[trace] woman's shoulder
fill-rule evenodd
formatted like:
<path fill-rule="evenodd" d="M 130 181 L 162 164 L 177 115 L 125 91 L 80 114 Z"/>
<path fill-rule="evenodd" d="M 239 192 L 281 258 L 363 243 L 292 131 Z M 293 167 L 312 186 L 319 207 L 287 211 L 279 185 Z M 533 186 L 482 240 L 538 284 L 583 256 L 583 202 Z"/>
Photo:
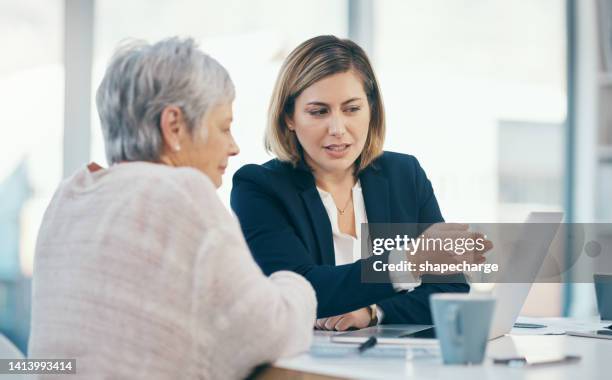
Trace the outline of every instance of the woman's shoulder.
<path fill-rule="evenodd" d="M 134 171 L 133 176 L 149 184 L 140 197 L 154 202 L 159 213 L 168 212 L 172 214 L 183 213 L 183 218 L 208 226 L 223 222 L 227 222 L 229 214 L 218 196 L 216 187 L 207 175 L 194 168 L 188 167 L 175 167 L 159 164 L 146 164 Z"/>
<path fill-rule="evenodd" d="M 208 194 L 212 195 L 217 193 L 215 187 L 211 180 L 204 174 L 194 168 L 188 167 L 174 167 L 162 164 L 143 162 L 135 162 L 131 163 L 121 163 L 110 169 L 115 171 L 117 177 L 128 178 L 135 188 L 139 184 L 153 184 L 156 186 L 146 186 L 146 192 L 156 191 L 171 196 L 176 193 L 180 193 L 184 195 L 191 194 L 197 194 L 201 196 Z"/>
<path fill-rule="evenodd" d="M 273 159 L 262 164 L 247 164 L 243 166 L 234 174 L 233 179 L 234 186 L 246 181 L 256 185 L 279 186 L 290 186 L 292 182 L 291 179 L 298 171 L 291 163 L 281 161 L 277 159 Z"/>
<path fill-rule="evenodd" d="M 273 159 L 261 164 L 247 164 L 243 166 L 237 171 L 235 175 L 271 175 L 288 173 L 292 172 L 296 170 L 292 164 L 287 162 L 281 161 L 277 159 Z"/>
<path fill-rule="evenodd" d="M 375 170 L 380 170 L 391 175 L 397 173 L 401 173 L 404 175 L 411 173 L 416 173 L 421 170 L 419 162 L 415 156 L 408 154 L 389 151 L 384 151 L 383 154 L 376 158 L 369 166 Z"/>
<path fill-rule="evenodd" d="M 143 162 L 130 162 L 113 165 L 109 168 L 106 173 L 102 173 L 99 182 L 100 191 L 115 198 L 120 198 L 137 208 L 144 209 L 152 206 L 158 214 L 169 213 L 183 213 L 196 216 L 204 210 L 209 213 L 216 213 L 216 204 L 220 203 L 215 186 L 205 174 L 194 168 L 188 167 L 175 167 L 162 164 Z"/>

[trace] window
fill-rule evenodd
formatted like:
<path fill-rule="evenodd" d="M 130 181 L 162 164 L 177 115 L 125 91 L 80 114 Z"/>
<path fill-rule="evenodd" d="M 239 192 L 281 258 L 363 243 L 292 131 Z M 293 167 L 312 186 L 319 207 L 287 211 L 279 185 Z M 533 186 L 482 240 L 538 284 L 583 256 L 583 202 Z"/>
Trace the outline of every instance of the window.
<path fill-rule="evenodd" d="M 44 1 L 25 0 L 16 2 L 0 2 L 0 47 L 3 53 L 0 63 L 0 102 L 2 109 L 2 128 L 4 135 L 0 142 L 0 330 L 24 350 L 26 345 L 29 327 L 29 278 L 31 274 L 34 248 L 40 220 L 61 178 L 62 155 L 63 101 L 64 74 L 62 61 L 63 37 L 63 2 L 58 0 Z"/>
<path fill-rule="evenodd" d="M 564 141 L 563 125 L 566 115 L 565 2 L 561 0 L 476 1 L 472 0 L 444 1 L 390 0 L 376 3 L 374 42 L 375 52 L 374 59 L 386 104 L 388 119 L 387 149 L 414 154 L 421 162 L 431 179 L 445 217 L 453 221 L 522 221 L 530 210 L 562 209 L 562 169 L 565 157 L 560 142 Z M 545 190 L 557 195 L 549 200 L 535 193 L 524 193 L 519 198 L 507 196 L 519 185 L 530 187 L 545 186 Z M 551 144 L 537 145 L 530 141 L 533 133 L 549 140 Z M 537 183 L 539 173 L 550 169 L 546 184 Z M 508 161 L 512 163 L 512 172 L 505 171 Z"/>

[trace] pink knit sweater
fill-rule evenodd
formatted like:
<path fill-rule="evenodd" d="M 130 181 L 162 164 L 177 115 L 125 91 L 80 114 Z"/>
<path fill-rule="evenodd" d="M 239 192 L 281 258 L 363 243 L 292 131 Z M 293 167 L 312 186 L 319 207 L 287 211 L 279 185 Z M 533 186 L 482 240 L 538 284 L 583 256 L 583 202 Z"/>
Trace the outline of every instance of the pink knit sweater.
<path fill-rule="evenodd" d="M 60 185 L 44 216 L 37 242 L 33 284 L 33 306 L 29 358 L 76 358 L 77 378 L 176 379 L 182 378 L 223 379 L 243 378 L 255 365 L 306 350 L 310 344 L 315 317 L 316 299 L 311 285 L 299 275 L 283 271 L 266 278 L 252 258 L 236 220 L 222 205 L 210 180 L 197 170 L 140 162 L 117 164 L 108 169 L 91 172 L 87 167 L 80 170 Z"/>

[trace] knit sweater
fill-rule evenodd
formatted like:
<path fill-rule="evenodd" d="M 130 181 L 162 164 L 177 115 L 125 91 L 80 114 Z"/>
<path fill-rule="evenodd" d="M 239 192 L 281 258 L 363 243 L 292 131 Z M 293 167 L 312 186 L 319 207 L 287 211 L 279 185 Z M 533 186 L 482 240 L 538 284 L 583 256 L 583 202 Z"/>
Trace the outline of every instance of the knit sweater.
<path fill-rule="evenodd" d="M 311 341 L 316 305 L 315 293 L 309 283 L 296 273 L 281 271 L 265 277 L 251 256 L 236 219 L 220 202 L 213 184 L 206 176 L 192 168 L 175 168 L 159 164 L 133 161 L 94 171 L 92 165 L 78 171 L 60 185 L 45 213 L 38 236 L 35 258 L 32 297 L 32 316 L 29 354 L 30 358 L 75 358 L 77 375 L 70 378 L 189 379 L 242 379 L 255 365 L 298 353 L 307 349 Z"/>

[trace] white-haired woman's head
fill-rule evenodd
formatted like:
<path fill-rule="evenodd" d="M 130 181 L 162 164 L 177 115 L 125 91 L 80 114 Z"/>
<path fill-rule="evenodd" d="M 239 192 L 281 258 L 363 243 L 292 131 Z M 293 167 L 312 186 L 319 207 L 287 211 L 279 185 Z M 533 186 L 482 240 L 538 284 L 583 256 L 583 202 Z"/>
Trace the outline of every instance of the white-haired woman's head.
<path fill-rule="evenodd" d="M 221 183 L 221 176 L 226 165 L 228 157 L 238 153 L 238 149 L 229 131 L 232 117 L 232 104 L 234 97 L 234 86 L 225 68 L 211 57 L 201 51 L 192 39 L 182 39 L 174 37 L 152 44 L 139 41 L 132 41 L 122 45 L 113 56 L 97 92 L 96 100 L 104 137 L 106 154 L 109 164 L 134 161 L 147 161 L 179 166 L 192 166 L 207 174 L 218 187 Z"/>

